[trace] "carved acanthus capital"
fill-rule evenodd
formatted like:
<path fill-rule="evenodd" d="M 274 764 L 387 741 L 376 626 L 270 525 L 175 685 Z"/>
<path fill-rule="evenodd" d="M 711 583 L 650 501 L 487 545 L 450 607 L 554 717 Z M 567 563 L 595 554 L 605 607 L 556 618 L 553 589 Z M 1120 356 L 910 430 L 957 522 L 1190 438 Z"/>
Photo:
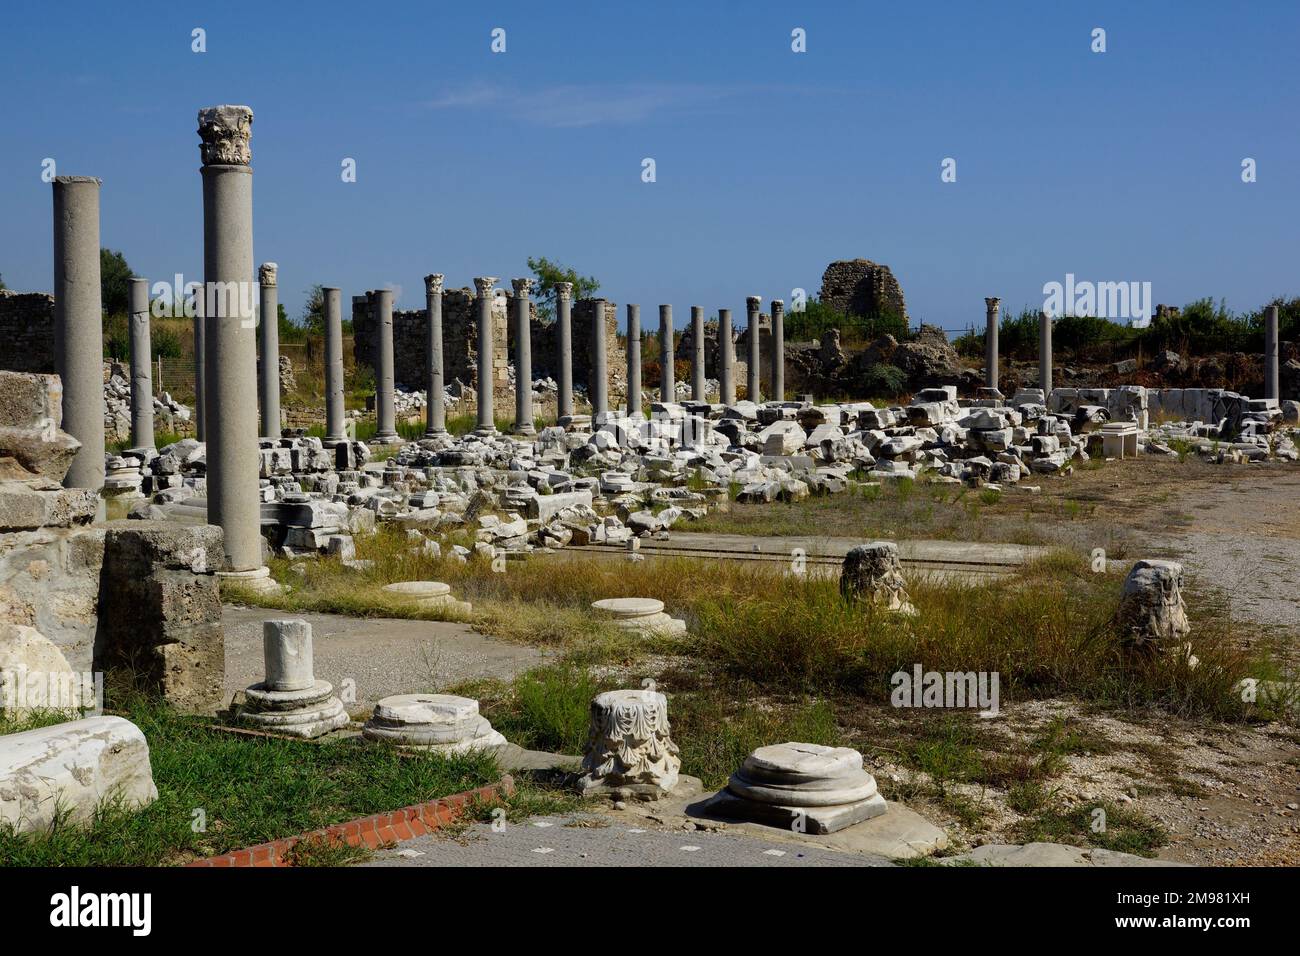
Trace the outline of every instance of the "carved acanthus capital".
<path fill-rule="evenodd" d="M 561 299 L 568 299 L 572 298 L 573 282 L 561 281 L 554 283 L 554 287 L 557 297 Z"/>
<path fill-rule="evenodd" d="M 515 278 L 511 280 L 514 293 L 516 297 L 527 297 L 529 294 L 534 284 L 534 279 L 525 277 L 523 278 Z"/>
<path fill-rule="evenodd" d="M 443 292 L 444 274 L 431 274 L 424 277 L 426 290 L 426 294 L 431 295 L 437 295 Z"/>
<path fill-rule="evenodd" d="M 499 278 L 496 277 L 474 277 L 474 282 L 477 294 L 479 298 L 490 297 L 494 294 L 494 287 Z"/>
<path fill-rule="evenodd" d="M 221 105 L 202 109 L 198 113 L 198 132 L 202 141 L 200 147 L 203 165 L 251 165 L 250 141 L 253 112 L 249 107 L 240 105 Z"/>
<path fill-rule="evenodd" d="M 277 285 L 277 277 L 278 265 L 273 262 L 262 263 L 259 269 L 259 283 L 263 286 L 273 287 Z"/>

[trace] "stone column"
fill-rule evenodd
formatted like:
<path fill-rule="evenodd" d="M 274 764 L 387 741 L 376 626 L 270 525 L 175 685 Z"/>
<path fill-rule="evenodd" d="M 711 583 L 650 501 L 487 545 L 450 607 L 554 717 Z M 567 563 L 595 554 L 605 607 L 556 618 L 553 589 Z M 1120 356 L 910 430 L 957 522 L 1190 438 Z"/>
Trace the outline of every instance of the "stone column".
<path fill-rule="evenodd" d="M 512 279 L 512 286 L 515 296 L 516 328 L 516 380 L 515 384 L 516 402 L 514 433 L 527 436 L 536 435 L 533 419 L 532 387 L 530 301 L 529 296 L 533 281 L 530 277 Z"/>
<path fill-rule="evenodd" d="M 692 400 L 699 402 L 707 402 L 705 335 L 704 326 L 704 308 L 699 306 L 691 306 L 692 337 Z"/>
<path fill-rule="evenodd" d="M 594 301 L 592 325 L 590 363 L 588 373 L 588 385 L 589 399 L 592 406 L 593 426 L 597 415 L 608 412 L 608 378 L 606 338 L 606 299 L 599 298 Z"/>
<path fill-rule="evenodd" d="M 105 476 L 105 419 L 100 254 L 99 196 L 101 180 L 92 177 L 60 176 L 53 180 L 54 256 L 54 336 L 55 370 L 62 380 L 62 429 L 82 443 L 62 481 L 67 488 L 102 489 Z"/>
<path fill-rule="evenodd" d="M 557 358 L 559 366 L 558 383 L 558 419 L 562 422 L 573 415 L 572 357 L 571 326 L 571 308 L 572 282 L 556 282 L 555 286 L 556 294 Z"/>
<path fill-rule="evenodd" d="M 1265 351 L 1264 368 L 1265 388 L 1264 399 L 1280 399 L 1279 380 L 1279 310 L 1277 305 L 1269 305 L 1265 312 Z"/>
<path fill-rule="evenodd" d="M 772 333 L 770 362 L 771 366 L 770 382 L 773 400 L 780 402 L 785 400 L 784 357 L 784 305 L 782 300 L 773 300 L 771 304 Z"/>
<path fill-rule="evenodd" d="M 207 430 L 207 486 L 208 522 L 222 527 L 227 571 L 251 581 L 267 580 L 263 563 L 260 512 L 255 320 L 253 296 L 252 170 L 249 143 L 253 113 L 247 106 L 223 105 L 199 110 L 198 118 L 201 145 L 204 218 L 205 330 L 205 359 Z"/>
<path fill-rule="evenodd" d="M 720 401 L 726 405 L 734 405 L 736 401 L 736 390 L 734 381 L 732 327 L 730 309 L 719 309 L 719 319 L 718 366 L 720 386 Z"/>
<path fill-rule="evenodd" d="M 261 374 L 260 381 L 261 432 L 263 437 L 278 439 L 281 434 L 278 317 L 277 263 L 268 262 L 262 264 L 259 270 L 261 324 L 260 329 Z"/>
<path fill-rule="evenodd" d="M 747 372 L 747 393 L 749 401 L 756 403 L 761 402 L 761 365 L 760 336 L 759 332 L 761 300 L 760 296 L 748 296 L 747 302 L 748 367 Z"/>
<path fill-rule="evenodd" d="M 986 374 L 986 386 L 994 389 L 998 388 L 999 378 L 999 320 L 1000 298 L 996 297 L 986 297 L 986 325 L 985 348 Z"/>
<path fill-rule="evenodd" d="M 426 437 L 436 437 L 446 434 L 445 419 L 445 395 L 442 322 L 443 274 L 430 274 L 424 278 L 426 289 L 426 363 L 427 367 Z"/>
<path fill-rule="evenodd" d="M 492 316 L 495 277 L 476 277 L 474 281 L 477 295 L 477 423 L 476 432 L 481 435 L 497 435 L 493 408 L 494 342 Z"/>
<path fill-rule="evenodd" d="M 324 445 L 335 445 L 348 440 L 345 425 L 344 388 L 344 364 L 342 338 L 341 291 L 335 287 L 327 287 L 322 290 L 323 296 L 323 315 L 325 330 L 325 370 L 326 434 Z"/>
<path fill-rule="evenodd" d="M 1040 317 L 1040 363 L 1039 386 L 1044 392 L 1045 399 L 1049 397 L 1052 389 L 1052 318 L 1042 311 Z"/>
<path fill-rule="evenodd" d="M 629 303 L 626 307 L 627 317 L 627 379 L 628 385 L 627 412 L 630 417 L 641 417 L 642 374 L 641 359 L 641 332 L 639 312 L 639 305 Z"/>
<path fill-rule="evenodd" d="M 392 291 L 384 289 L 374 291 L 372 300 L 375 306 L 377 336 L 375 369 L 376 383 L 376 400 L 377 432 L 371 443 L 385 445 L 399 444 L 401 440 L 398 436 L 395 426 L 393 327 L 392 306 Z"/>
<path fill-rule="evenodd" d="M 131 443 L 136 448 L 155 448 L 149 297 L 149 284 L 146 278 L 131 278 L 129 290 L 129 320 L 131 387 Z"/>
<path fill-rule="evenodd" d="M 194 381 L 195 395 L 194 414 L 196 439 L 201 442 L 206 441 L 206 393 L 205 386 L 206 340 L 206 325 L 204 309 L 205 291 L 202 287 L 194 293 Z"/>
<path fill-rule="evenodd" d="M 660 305 L 660 314 L 661 392 L 661 402 L 676 402 L 675 368 L 674 363 L 674 343 L 672 309 L 672 305 Z"/>

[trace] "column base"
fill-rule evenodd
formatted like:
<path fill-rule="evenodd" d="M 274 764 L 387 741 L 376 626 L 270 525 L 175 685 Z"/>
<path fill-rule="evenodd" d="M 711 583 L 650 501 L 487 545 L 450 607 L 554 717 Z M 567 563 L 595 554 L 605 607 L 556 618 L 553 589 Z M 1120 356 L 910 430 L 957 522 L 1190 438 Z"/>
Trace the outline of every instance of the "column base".
<path fill-rule="evenodd" d="M 537 433 L 535 426 L 531 424 L 520 426 L 515 426 L 512 430 L 512 434 L 519 436 L 535 436 Z"/>
<path fill-rule="evenodd" d="M 498 436 L 500 433 L 495 426 L 490 426 L 480 425 L 474 429 L 474 434 L 485 437 L 489 437 Z"/>
<path fill-rule="evenodd" d="M 391 446 L 398 446 L 406 443 L 404 439 L 395 433 L 391 435 L 376 435 L 367 442 L 368 445 Z"/>
<path fill-rule="evenodd" d="M 254 569 L 242 571 L 217 571 L 216 575 L 219 580 L 229 581 L 259 593 L 278 593 L 281 589 L 280 585 L 271 578 L 269 567 L 264 566 Z"/>

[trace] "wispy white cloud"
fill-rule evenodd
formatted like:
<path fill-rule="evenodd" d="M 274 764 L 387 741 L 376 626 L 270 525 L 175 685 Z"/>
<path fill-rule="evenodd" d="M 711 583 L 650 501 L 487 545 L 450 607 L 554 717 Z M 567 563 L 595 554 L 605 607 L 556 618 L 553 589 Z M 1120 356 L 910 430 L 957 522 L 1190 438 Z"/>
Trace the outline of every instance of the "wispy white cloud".
<path fill-rule="evenodd" d="M 536 125 L 557 128 L 573 128 L 605 124 L 637 123 L 661 113 L 688 111 L 703 108 L 750 90 L 745 88 L 687 84 L 601 85 L 600 86 L 560 85 L 522 92 L 505 86 L 478 85 L 447 91 L 424 104 L 426 108 L 438 110 L 461 109 L 491 109 Z"/>

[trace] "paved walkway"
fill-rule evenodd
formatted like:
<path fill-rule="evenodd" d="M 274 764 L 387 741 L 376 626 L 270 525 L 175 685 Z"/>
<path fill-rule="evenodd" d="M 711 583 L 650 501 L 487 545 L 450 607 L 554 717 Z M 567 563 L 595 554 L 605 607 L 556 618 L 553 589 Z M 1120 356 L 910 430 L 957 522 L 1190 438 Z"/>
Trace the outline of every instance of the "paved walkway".
<path fill-rule="evenodd" d="M 265 608 L 223 605 L 226 650 L 226 698 L 263 679 L 262 622 L 268 619 L 293 617 L 306 620 L 312 625 L 315 675 L 334 684 L 337 693 L 347 678 L 354 682 L 357 706 L 371 705 L 383 697 L 398 693 L 429 692 L 463 680 L 493 677 L 506 680 L 544 661 L 546 654 L 537 648 L 504 642 L 482 635 L 461 623 L 379 618 L 355 618 L 330 614 L 288 612 Z"/>
<path fill-rule="evenodd" d="M 892 866 L 885 857 L 765 841 L 734 833 L 661 829 L 594 814 L 535 817 L 521 824 L 508 824 L 498 833 L 488 824 L 478 824 L 456 837 L 433 834 L 402 842 L 392 849 L 382 849 L 360 866 L 413 867 L 469 866 L 550 867 L 686 866 L 691 867 Z"/>

